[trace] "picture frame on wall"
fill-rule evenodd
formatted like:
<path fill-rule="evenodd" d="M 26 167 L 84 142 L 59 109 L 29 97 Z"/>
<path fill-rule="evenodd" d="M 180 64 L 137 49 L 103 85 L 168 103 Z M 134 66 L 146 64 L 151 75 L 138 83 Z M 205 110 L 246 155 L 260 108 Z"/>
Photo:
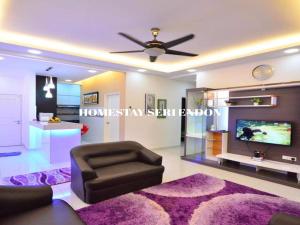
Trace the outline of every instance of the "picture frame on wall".
<path fill-rule="evenodd" d="M 164 110 L 168 109 L 167 108 L 167 99 L 158 99 L 157 101 L 157 105 L 158 113 L 157 118 L 166 118 L 166 115 L 164 114 Z"/>
<path fill-rule="evenodd" d="M 99 92 L 93 92 L 89 93 L 83 94 L 83 104 L 86 105 L 94 105 L 99 104 Z"/>
<path fill-rule="evenodd" d="M 150 94 L 146 93 L 145 96 L 145 113 L 146 115 L 152 113 L 156 112 L 155 111 L 155 94 Z"/>

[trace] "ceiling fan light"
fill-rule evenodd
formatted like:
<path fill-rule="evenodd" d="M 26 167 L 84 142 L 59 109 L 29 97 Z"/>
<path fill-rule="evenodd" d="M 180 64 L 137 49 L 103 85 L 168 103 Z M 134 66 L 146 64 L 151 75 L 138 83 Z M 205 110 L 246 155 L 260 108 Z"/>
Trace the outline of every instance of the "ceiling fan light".
<path fill-rule="evenodd" d="M 163 53 L 164 55 L 166 51 L 165 50 L 161 48 L 153 47 L 154 48 L 149 48 L 144 50 L 144 52 L 148 54 L 150 56 L 156 57 L 162 55 Z"/>

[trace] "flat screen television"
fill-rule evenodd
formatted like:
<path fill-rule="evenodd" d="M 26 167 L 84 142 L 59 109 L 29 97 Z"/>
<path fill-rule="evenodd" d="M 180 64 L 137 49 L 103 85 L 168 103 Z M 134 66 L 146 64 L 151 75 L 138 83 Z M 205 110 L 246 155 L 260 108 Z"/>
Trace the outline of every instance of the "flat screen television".
<path fill-rule="evenodd" d="M 287 146 L 291 146 L 292 142 L 292 124 L 289 122 L 283 122 L 255 120 L 243 120 L 241 119 L 236 121 L 236 137 L 238 140 L 251 142 L 255 142 Z"/>

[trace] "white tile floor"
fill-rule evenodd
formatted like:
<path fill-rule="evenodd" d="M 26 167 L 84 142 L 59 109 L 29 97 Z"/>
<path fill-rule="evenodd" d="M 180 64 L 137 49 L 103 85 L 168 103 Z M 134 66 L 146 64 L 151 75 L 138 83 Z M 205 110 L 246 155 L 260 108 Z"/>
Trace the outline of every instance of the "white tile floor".
<path fill-rule="evenodd" d="M 164 175 L 164 182 L 170 181 L 198 173 L 202 173 L 231 181 L 277 195 L 288 198 L 288 199 L 300 202 L 300 189 L 290 187 L 258 179 L 218 169 L 181 160 L 180 155 L 181 147 L 172 147 L 174 148 L 169 148 L 157 150 L 154 151 L 163 156 L 163 163 L 166 168 Z M 21 156 L 14 157 L 0 158 L 0 177 L 3 177 L 31 172 L 39 171 L 67 166 L 67 164 L 55 165 L 50 165 L 38 152 L 31 152 L 19 147 L 10 149 L 14 151 L 19 150 L 24 151 Z M 70 183 L 66 183 L 59 185 L 53 186 L 54 194 L 54 198 L 61 198 L 67 201 L 75 210 L 87 206 L 70 190 Z M 8 149 L 0 148 L 0 153 Z"/>

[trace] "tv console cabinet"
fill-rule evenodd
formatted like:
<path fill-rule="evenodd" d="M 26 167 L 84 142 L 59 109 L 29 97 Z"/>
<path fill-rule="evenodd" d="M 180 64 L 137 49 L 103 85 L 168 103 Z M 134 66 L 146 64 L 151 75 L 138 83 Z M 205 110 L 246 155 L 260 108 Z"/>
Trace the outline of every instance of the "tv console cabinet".
<path fill-rule="evenodd" d="M 229 153 L 224 153 L 216 156 L 218 159 L 219 164 L 222 165 L 225 159 L 226 160 L 232 161 L 248 165 L 253 166 L 255 167 L 257 172 L 261 169 L 269 169 L 274 170 L 287 172 L 296 173 L 297 175 L 298 184 L 300 184 L 300 165 L 293 164 L 275 161 L 269 160 L 257 161 L 248 156 L 241 155 Z"/>

